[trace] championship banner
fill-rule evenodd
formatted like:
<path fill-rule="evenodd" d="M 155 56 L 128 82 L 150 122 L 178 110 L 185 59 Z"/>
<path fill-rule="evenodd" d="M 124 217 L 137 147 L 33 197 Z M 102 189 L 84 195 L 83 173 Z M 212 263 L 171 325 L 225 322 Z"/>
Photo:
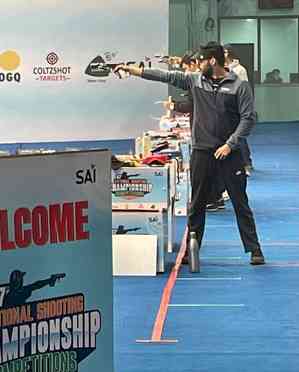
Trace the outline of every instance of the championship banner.
<path fill-rule="evenodd" d="M 0 211 L 0 372 L 113 372 L 113 314 L 111 225 L 110 152 L 105 150 L 25 156 L 0 158 L 2 180 L 1 184 Z"/>

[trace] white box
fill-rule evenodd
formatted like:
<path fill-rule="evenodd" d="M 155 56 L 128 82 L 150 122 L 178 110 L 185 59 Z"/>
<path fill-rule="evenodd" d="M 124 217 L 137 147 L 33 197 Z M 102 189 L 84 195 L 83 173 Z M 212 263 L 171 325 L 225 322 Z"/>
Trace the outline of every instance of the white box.
<path fill-rule="evenodd" d="M 167 210 L 155 211 L 131 211 L 113 211 L 112 216 L 113 227 L 112 230 L 113 235 L 124 235 L 127 237 L 131 235 L 157 235 L 157 251 L 156 272 L 164 272 L 165 268 L 165 255 L 168 245 L 167 234 L 168 230 L 167 223 Z"/>
<path fill-rule="evenodd" d="M 113 251 L 113 275 L 118 276 L 155 276 L 157 267 L 157 235 L 113 235 L 112 239 Z"/>

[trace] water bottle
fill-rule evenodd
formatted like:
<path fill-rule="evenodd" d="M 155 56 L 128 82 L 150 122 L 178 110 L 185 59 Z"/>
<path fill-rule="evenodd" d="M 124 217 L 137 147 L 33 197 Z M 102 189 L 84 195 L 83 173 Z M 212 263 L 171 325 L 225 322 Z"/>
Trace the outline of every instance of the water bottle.
<path fill-rule="evenodd" d="M 200 272 L 199 255 L 199 247 L 195 232 L 190 232 L 189 252 L 189 270 L 191 273 L 195 273 Z"/>

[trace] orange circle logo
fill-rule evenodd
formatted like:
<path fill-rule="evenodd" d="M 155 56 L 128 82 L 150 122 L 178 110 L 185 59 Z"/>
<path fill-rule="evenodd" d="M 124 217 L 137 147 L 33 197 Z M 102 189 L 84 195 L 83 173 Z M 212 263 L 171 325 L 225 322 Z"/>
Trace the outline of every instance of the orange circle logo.
<path fill-rule="evenodd" d="M 0 67 L 5 70 L 10 71 L 12 71 L 16 69 L 20 66 L 21 60 L 20 56 L 14 51 L 9 51 L 11 50 L 7 51 L 6 51 L 0 54 Z"/>

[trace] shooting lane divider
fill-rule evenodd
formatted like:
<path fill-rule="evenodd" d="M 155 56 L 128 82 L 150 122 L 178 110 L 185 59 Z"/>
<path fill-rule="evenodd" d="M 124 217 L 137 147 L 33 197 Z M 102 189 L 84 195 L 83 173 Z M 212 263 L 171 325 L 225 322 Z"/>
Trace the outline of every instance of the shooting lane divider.
<path fill-rule="evenodd" d="M 162 295 L 159 309 L 156 317 L 153 329 L 151 339 L 147 340 L 142 340 L 140 339 L 136 340 L 136 343 L 146 343 L 150 344 L 154 343 L 167 344 L 172 344 L 180 342 L 176 339 L 162 339 L 162 335 L 165 321 L 166 319 L 172 291 L 176 282 L 177 278 L 182 262 L 182 260 L 185 254 L 186 250 L 187 227 L 186 227 L 179 251 L 176 260 L 163 291 Z"/>

